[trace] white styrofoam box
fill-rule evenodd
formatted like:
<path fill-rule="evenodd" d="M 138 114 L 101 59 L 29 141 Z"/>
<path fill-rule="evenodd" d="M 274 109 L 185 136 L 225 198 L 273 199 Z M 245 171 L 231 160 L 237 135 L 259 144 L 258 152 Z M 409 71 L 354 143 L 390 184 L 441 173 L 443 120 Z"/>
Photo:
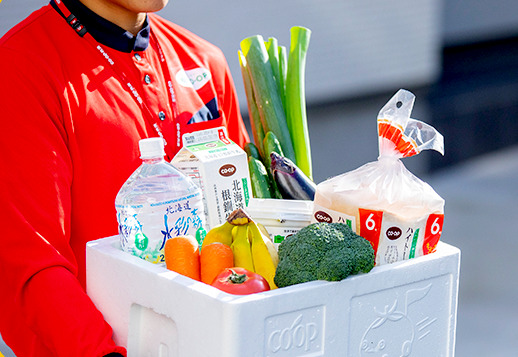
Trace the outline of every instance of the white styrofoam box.
<path fill-rule="evenodd" d="M 118 248 L 118 236 L 92 241 L 87 246 L 87 292 L 113 329 L 116 343 L 127 346 L 129 357 L 157 356 L 162 357 L 225 357 L 378 356 L 412 356 L 423 357 L 454 356 L 460 259 L 460 250 L 441 241 L 436 252 L 422 257 L 377 267 L 368 273 L 350 277 L 340 282 L 315 281 L 261 293 L 243 296 L 231 295 L 123 252 Z"/>

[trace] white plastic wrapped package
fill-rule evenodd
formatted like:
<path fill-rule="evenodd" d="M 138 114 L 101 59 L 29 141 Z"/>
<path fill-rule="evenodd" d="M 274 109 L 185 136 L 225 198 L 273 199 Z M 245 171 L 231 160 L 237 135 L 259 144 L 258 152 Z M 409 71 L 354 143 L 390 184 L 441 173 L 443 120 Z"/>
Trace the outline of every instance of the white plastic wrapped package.
<path fill-rule="evenodd" d="M 426 149 L 432 149 L 444 154 L 442 135 L 429 125 L 420 121 L 410 118 L 415 98 L 411 92 L 401 89 L 391 98 L 378 114 L 379 157 L 377 161 L 368 163 L 352 171 L 331 178 L 317 185 L 312 222 L 345 222 L 358 234 L 370 241 L 376 253 L 376 264 L 379 265 L 412 258 L 433 252 L 440 238 L 444 217 L 444 200 L 427 184 L 408 171 L 402 162 L 401 158 L 412 156 Z"/>

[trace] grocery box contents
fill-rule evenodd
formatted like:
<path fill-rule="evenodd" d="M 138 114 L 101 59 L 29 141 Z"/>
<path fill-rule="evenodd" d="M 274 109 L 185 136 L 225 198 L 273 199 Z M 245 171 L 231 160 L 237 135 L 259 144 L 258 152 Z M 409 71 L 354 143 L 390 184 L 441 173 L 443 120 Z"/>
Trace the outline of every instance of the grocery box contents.
<path fill-rule="evenodd" d="M 284 240 L 297 232 L 304 227 L 310 224 L 313 211 L 313 202 L 309 200 L 292 200 L 264 199 L 252 198 L 249 203 L 246 209 L 252 219 L 261 224 L 265 227 L 276 247 Z"/>
<path fill-rule="evenodd" d="M 356 357 L 380 354 L 427 357 L 454 356 L 460 257 L 459 250 L 443 242 L 439 242 L 435 253 L 417 258 L 374 267 L 369 273 L 351 276 L 339 282 L 315 281 L 248 295 L 229 294 L 214 287 L 191 279 L 121 251 L 117 237 L 109 237 L 87 244 L 87 286 L 89 295 L 113 329 L 115 342 L 127 347 L 129 357 L 151 356 L 210 357 L 275 356 L 287 357 L 300 356 Z"/>
<path fill-rule="evenodd" d="M 252 285 L 252 281 L 263 280 L 267 290 L 275 289 L 274 277 L 278 261 L 278 253 L 265 229 L 255 222 L 244 210 L 240 208 L 232 212 L 222 224 L 214 227 L 207 232 L 201 246 L 193 236 L 187 235 L 172 237 L 166 241 L 164 252 L 167 269 L 171 270 L 195 280 L 208 284 L 243 286 Z M 222 273 L 228 272 L 228 268 L 233 273 L 223 278 L 216 279 Z"/>
<path fill-rule="evenodd" d="M 375 264 L 375 257 L 374 250 L 369 241 L 353 232 L 348 225 L 341 223 L 326 223 L 316 222 L 305 227 L 280 244 L 278 251 L 279 259 L 274 281 L 278 287 L 284 287 L 316 280 L 335 281 L 341 281 L 351 275 L 370 272 Z"/>
<path fill-rule="evenodd" d="M 250 124 L 254 142 L 247 145 L 246 150 L 249 158 L 250 172 L 254 197 L 261 198 L 312 200 L 314 196 L 315 186 L 312 180 L 312 162 L 306 112 L 305 89 L 305 66 L 311 31 L 305 27 L 295 26 L 290 29 L 290 44 L 289 49 L 279 44 L 275 37 L 270 37 L 266 42 L 261 35 L 250 36 L 241 41 L 238 53 L 248 106 Z"/>
<path fill-rule="evenodd" d="M 378 117 L 378 128 L 380 156 L 377 161 L 365 164 L 357 169 L 331 178 L 318 184 L 314 201 L 314 209 L 313 222 L 344 222 L 353 228 L 357 233 L 371 242 L 376 252 L 376 264 L 384 264 L 428 254 L 434 251 L 440 238 L 444 216 L 444 200 L 426 183 L 422 181 L 405 168 L 400 159 L 414 155 L 425 149 L 432 149 L 443 153 L 443 136 L 429 125 L 410 117 L 415 98 L 413 94 L 405 90 L 399 90 L 380 111 Z"/>
<path fill-rule="evenodd" d="M 207 230 L 224 222 L 227 216 L 236 209 L 246 207 L 251 194 L 250 177 L 248 168 L 246 152 L 236 144 L 230 140 L 224 127 L 205 130 L 183 135 L 183 147 L 177 155 L 172 160 L 172 165 L 189 177 L 202 189 L 203 195 L 204 210 L 207 222 Z"/>
<path fill-rule="evenodd" d="M 211 229 L 207 234 L 203 242 L 201 250 L 203 255 L 204 250 L 209 249 L 216 244 L 222 244 L 230 248 L 233 259 L 233 266 L 220 268 L 220 272 L 225 268 L 243 268 L 252 273 L 257 273 L 263 277 L 266 281 L 269 289 L 275 289 L 274 277 L 278 260 L 278 255 L 277 250 L 270 239 L 269 234 L 264 231 L 264 227 L 260 227 L 243 209 L 237 209 L 229 215 L 224 223 Z M 211 284 L 211 281 L 205 282 Z"/>
<path fill-rule="evenodd" d="M 454 356 L 460 250 L 440 241 L 444 216 L 444 200 L 427 184 L 407 170 L 400 159 L 430 148 L 443 154 L 443 138 L 433 127 L 410 117 L 416 96 L 405 90 L 399 90 L 380 111 L 377 118 L 380 156 L 375 161 L 317 184 L 313 181 L 311 155 L 305 108 L 304 79 L 305 58 L 311 31 L 302 27 L 292 27 L 289 52 L 272 37 L 266 41 L 259 35 L 244 38 L 238 51 L 254 141 L 241 148 L 230 140 L 224 126 L 183 135 L 183 147 L 169 164 L 164 161 L 163 141 L 158 138 L 141 140 L 142 165 L 121 188 L 116 200 L 119 235 L 90 242 L 87 246 L 87 292 L 113 329 L 115 342 L 128 347 L 128 356 L 234 357 L 253 356 L 283 357 L 306 356 Z"/>
<path fill-rule="evenodd" d="M 270 152 L 270 158 L 271 162 L 270 169 L 274 181 L 282 197 L 286 199 L 309 200 L 313 200 L 315 195 L 316 187 L 315 183 L 310 179 L 290 160 L 274 152 Z"/>
<path fill-rule="evenodd" d="M 163 139 L 157 137 L 140 140 L 139 145 L 143 162 L 124 184 L 118 193 L 115 201 L 121 248 L 125 251 L 154 263 L 165 264 L 164 253 L 164 245 L 169 238 L 176 236 L 190 234 L 201 240 L 205 233 L 205 218 L 202 201 L 202 191 L 189 178 L 165 161 L 164 143 Z"/>

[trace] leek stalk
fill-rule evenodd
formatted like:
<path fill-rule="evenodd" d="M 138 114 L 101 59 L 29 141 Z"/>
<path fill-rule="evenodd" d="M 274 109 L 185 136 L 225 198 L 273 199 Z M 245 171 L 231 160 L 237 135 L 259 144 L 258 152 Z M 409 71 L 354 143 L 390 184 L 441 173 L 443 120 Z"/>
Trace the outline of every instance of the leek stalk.
<path fill-rule="evenodd" d="M 279 85 L 281 98 L 285 112 L 286 113 L 287 112 L 286 101 L 286 86 L 287 68 L 287 64 L 288 64 L 286 47 L 281 45 L 278 47 L 279 55 L 279 75 L 280 81 Z"/>
<path fill-rule="evenodd" d="M 276 136 L 280 143 L 285 156 L 294 162 L 296 162 L 295 154 L 287 123 L 286 116 L 277 84 L 276 83 L 265 44 L 262 35 L 256 35 L 243 39 L 240 44 L 242 52 L 246 59 L 247 67 L 248 67 L 254 95 L 263 127 L 264 132 L 272 131 Z"/>
<path fill-rule="evenodd" d="M 247 100 L 250 124 L 253 136 L 254 142 L 261 156 L 263 156 L 264 151 L 263 148 L 263 142 L 265 135 L 261 121 L 254 94 L 246 59 L 242 52 L 243 51 L 238 50 L 238 54 L 241 71 L 243 79 L 244 87 Z"/>
<path fill-rule="evenodd" d="M 288 63 L 286 85 L 286 94 L 287 122 L 295 153 L 296 159 L 295 164 L 312 180 L 312 164 L 309 135 L 307 123 L 305 93 L 305 73 L 306 55 L 309 44 L 311 32 L 309 29 L 298 26 L 290 28 L 290 49 L 288 57 Z"/>

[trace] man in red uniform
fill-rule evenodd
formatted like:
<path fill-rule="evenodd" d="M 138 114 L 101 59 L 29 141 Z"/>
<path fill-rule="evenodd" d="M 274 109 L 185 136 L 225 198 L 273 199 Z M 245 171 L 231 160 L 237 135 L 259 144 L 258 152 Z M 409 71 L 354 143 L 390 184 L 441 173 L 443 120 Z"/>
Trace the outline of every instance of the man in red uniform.
<path fill-rule="evenodd" d="M 150 13 L 162 9 L 168 0 L 52 0 L 50 4 L 35 12 L 0 39 L 0 64 L 2 71 L 0 90 L 0 150 L 1 154 L 0 197 L 2 232 L 0 239 L 0 335 L 18 356 L 88 356 L 125 355 L 125 349 L 112 341 L 112 331 L 85 292 L 85 244 L 89 241 L 118 234 L 114 202 L 116 194 L 126 179 L 140 165 L 138 141 L 144 137 L 163 136 L 169 161 L 181 146 L 181 137 L 184 133 L 220 126 L 227 127 L 230 138 L 242 146 L 249 140 L 240 114 L 234 86 L 227 64 L 220 50 L 184 29 Z"/>

